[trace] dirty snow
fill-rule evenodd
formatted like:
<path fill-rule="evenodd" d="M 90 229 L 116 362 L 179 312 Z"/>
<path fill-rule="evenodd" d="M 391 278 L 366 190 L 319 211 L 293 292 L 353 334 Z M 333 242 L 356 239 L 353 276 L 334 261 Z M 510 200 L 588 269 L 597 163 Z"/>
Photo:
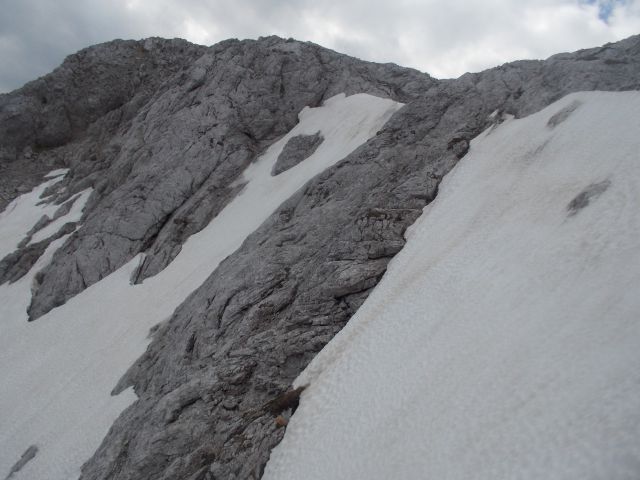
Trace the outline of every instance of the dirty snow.
<path fill-rule="evenodd" d="M 612 93 L 576 93 L 525 119 L 511 120 L 477 137 L 465 159 L 444 179 L 437 197 L 414 226 L 405 249 L 394 259 L 380 284 L 346 327 L 324 349 L 297 380 L 296 385 L 309 385 L 281 443 L 273 452 L 264 476 L 265 480 L 364 479 L 440 479 L 455 480 L 568 479 L 638 480 L 640 469 L 640 92 Z"/>
<path fill-rule="evenodd" d="M 284 201 L 314 176 L 346 156 L 378 131 L 402 104 L 359 93 L 348 97 L 337 95 L 318 108 L 306 108 L 299 114 L 300 122 L 290 133 L 272 146 L 244 172 L 245 188 L 204 230 L 190 237 L 175 260 L 161 273 L 139 285 L 130 285 L 129 278 L 140 259 L 136 259 L 35 322 L 27 323 L 26 308 L 30 299 L 30 286 L 35 273 L 45 265 L 64 240 L 55 241 L 28 275 L 14 284 L 0 287 L 0 478 L 4 476 L 30 445 L 37 445 L 39 452 L 13 479 L 57 480 L 78 478 L 82 464 L 90 457 L 119 413 L 136 399 L 131 389 L 111 398 L 110 392 L 120 377 L 147 347 L 149 328 L 168 318 L 185 297 L 200 285 L 224 258 L 230 254 Z M 9 254 L 42 214 L 51 214 L 50 207 L 37 206 L 40 194 L 52 181 L 15 200 L 0 217 L 1 247 Z M 319 130 L 325 139 L 315 152 L 303 162 L 276 177 L 269 174 L 287 139 L 299 134 L 315 134 Z M 80 208 L 84 202 L 76 200 Z"/>

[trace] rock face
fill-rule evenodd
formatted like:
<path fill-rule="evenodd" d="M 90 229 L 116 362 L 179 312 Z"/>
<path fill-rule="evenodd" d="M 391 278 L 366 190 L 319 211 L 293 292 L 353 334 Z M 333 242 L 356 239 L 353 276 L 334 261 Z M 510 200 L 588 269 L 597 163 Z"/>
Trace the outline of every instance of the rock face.
<path fill-rule="evenodd" d="M 21 161 L 21 152 L 46 149 L 48 158 L 61 157 L 57 164 L 72 167 L 69 194 L 92 185 L 96 193 L 88 208 L 83 228 L 57 253 L 50 265 L 41 273 L 29 312 L 33 320 L 114 271 L 140 252 L 147 252 L 146 259 L 133 280 L 139 282 L 163 269 L 178 253 L 189 235 L 200 230 L 223 208 L 239 189 L 231 184 L 258 153 L 296 125 L 298 112 L 305 106 L 315 106 L 337 93 L 369 93 L 405 100 L 435 83 L 431 78 L 412 70 L 359 62 L 312 45 L 270 38 L 257 42 L 226 41 L 207 50 L 178 41 L 115 42 L 84 51 L 70 58 L 54 73 L 2 98 L 0 124 L 4 127 L 3 149 L 10 158 L 5 163 Z M 49 117 L 50 102 L 37 106 L 36 99 L 43 96 L 39 85 L 54 84 L 49 96 L 56 98 L 56 111 L 70 110 L 71 127 L 42 136 L 35 125 L 44 117 L 46 123 L 60 124 L 60 119 Z M 74 71 L 75 62 L 84 63 L 87 56 L 90 69 L 79 73 L 85 81 L 78 83 L 83 90 L 58 99 L 55 87 Z M 140 81 L 135 66 L 144 71 L 147 50 L 162 55 L 163 49 L 170 51 L 151 75 L 155 84 L 136 86 Z M 103 98 L 95 97 L 96 107 L 75 107 L 75 98 L 89 98 L 103 84 L 111 84 L 113 76 L 119 79 Z M 100 59 L 104 49 L 125 70 L 91 67 L 93 59 Z M 20 132 L 36 130 L 31 138 Z"/>
<path fill-rule="evenodd" d="M 57 166 L 76 165 L 78 177 L 89 177 L 88 182 L 94 181 L 113 159 L 114 153 L 107 145 L 110 139 L 129 122 L 151 98 L 170 87 L 166 80 L 189 66 L 205 52 L 205 47 L 193 45 L 183 40 L 148 39 L 143 42 L 118 40 L 88 48 L 68 57 L 62 65 L 50 74 L 40 78 L 9 94 L 0 95 L 0 167 L 2 174 L 0 184 L 0 209 L 4 207 L 12 198 L 40 181 L 41 174 Z"/>
<path fill-rule="evenodd" d="M 277 175 L 293 167 L 312 155 L 323 140 L 319 132 L 314 135 L 301 135 L 291 138 L 284 147 L 275 164 L 272 170 L 272 175 Z"/>
<path fill-rule="evenodd" d="M 91 48 L 69 58 L 57 71 L 0 98 L 1 186 L 5 204 L 21 186 L 34 185 L 52 165 L 71 168 L 60 203 L 91 185 L 94 189 L 79 227 L 38 275 L 29 312 L 33 320 L 92 285 L 143 251 L 147 255 L 131 281 L 140 282 L 162 270 L 176 256 L 187 237 L 203 228 L 243 188 L 235 181 L 256 156 L 295 125 L 298 111 L 340 93 L 369 93 L 406 103 L 371 140 L 290 198 L 158 328 L 146 353 L 131 368 L 113 392 L 132 386 L 140 399 L 121 415 L 92 459 L 83 466 L 82 479 L 259 479 L 272 447 L 283 437 L 271 406 L 319 350 L 343 327 L 384 273 L 388 261 L 404 246 L 404 232 L 436 195 L 440 180 L 468 150 L 470 140 L 505 114 L 525 116 L 569 93 L 581 90 L 640 89 L 640 36 L 596 49 L 557 55 L 545 61 L 523 61 L 441 82 L 414 70 L 363 62 L 313 45 L 272 37 L 254 41 L 226 41 L 206 49 L 180 41 L 114 42 Z M 288 169 L 312 153 L 319 138 L 292 141 L 275 174 Z M 5 280 L 11 280 L 40 254 L 33 248 L 3 260 Z M 599 186 L 567 208 L 576 209 L 603 188 Z M 24 173 L 7 176 L 3 171 Z"/>

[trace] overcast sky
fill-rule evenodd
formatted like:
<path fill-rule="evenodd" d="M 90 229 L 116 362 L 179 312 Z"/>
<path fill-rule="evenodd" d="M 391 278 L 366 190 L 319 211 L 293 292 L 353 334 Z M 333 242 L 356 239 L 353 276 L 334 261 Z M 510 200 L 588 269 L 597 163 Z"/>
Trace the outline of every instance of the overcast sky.
<path fill-rule="evenodd" d="M 545 58 L 555 53 L 596 46 L 640 33 L 640 0 L 298 0 L 0 0 L 0 92 L 9 91 L 53 69 L 69 54 L 89 45 L 117 38 L 181 37 L 197 43 L 210 45 L 226 38 L 253 38 L 272 34 L 310 41 L 367 60 L 391 62 L 425 71 L 438 78 L 456 77 L 468 71 L 477 71 L 517 59 Z"/>

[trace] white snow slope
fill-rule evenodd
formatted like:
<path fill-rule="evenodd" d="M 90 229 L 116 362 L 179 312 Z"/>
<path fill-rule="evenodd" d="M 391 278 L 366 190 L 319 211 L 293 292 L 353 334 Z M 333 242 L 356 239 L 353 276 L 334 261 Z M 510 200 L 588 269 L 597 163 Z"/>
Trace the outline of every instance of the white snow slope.
<path fill-rule="evenodd" d="M 612 93 L 574 93 L 533 116 L 507 122 L 478 136 L 464 160 L 443 180 L 438 196 L 412 228 L 407 245 L 394 259 L 380 284 L 346 327 L 296 380 L 297 385 L 310 384 L 281 444 L 273 452 L 264 476 L 266 480 L 363 479 L 457 479 L 461 480 L 566 479 L 637 480 L 640 476 L 640 92 Z"/>
<path fill-rule="evenodd" d="M 30 445 L 38 446 L 38 454 L 11 480 L 64 480 L 78 478 L 82 465 L 96 449 L 113 421 L 136 398 L 131 389 L 116 397 L 109 394 L 123 373 L 146 350 L 149 328 L 169 317 L 175 308 L 211 274 L 221 260 L 230 254 L 282 203 L 314 176 L 344 157 L 375 134 L 402 104 L 368 95 L 359 94 L 347 97 L 339 95 L 330 99 L 321 107 L 301 111 L 299 124 L 271 147 L 244 172 L 245 188 L 204 230 L 190 237 L 177 257 L 164 271 L 140 285 L 130 285 L 129 278 L 141 258 L 136 258 L 114 273 L 34 322 L 27 323 L 26 309 L 30 300 L 30 286 L 36 272 L 46 264 L 65 239 L 56 241 L 27 276 L 14 284 L 0 286 L 0 478 L 4 478 Z M 36 205 L 45 186 L 50 182 L 17 199 L 0 214 L 0 247 L 10 253 L 39 218 L 52 208 Z M 304 162 L 275 177 L 269 174 L 287 139 L 299 134 L 315 134 L 320 130 L 325 140 Z M 75 207 L 58 225 L 79 213 Z"/>

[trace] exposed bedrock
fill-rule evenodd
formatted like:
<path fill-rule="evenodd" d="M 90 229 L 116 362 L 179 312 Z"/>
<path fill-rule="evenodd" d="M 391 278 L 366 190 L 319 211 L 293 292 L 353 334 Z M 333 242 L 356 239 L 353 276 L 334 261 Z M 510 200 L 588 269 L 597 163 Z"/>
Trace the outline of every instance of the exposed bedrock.
<path fill-rule="evenodd" d="M 271 451 L 284 435 L 268 405 L 289 389 L 292 381 L 360 306 L 385 271 L 387 263 L 404 245 L 404 233 L 436 195 L 439 181 L 467 151 L 473 138 L 505 114 L 529 115 L 572 91 L 638 89 L 640 85 L 640 38 L 539 61 L 520 61 L 454 80 L 438 81 L 413 70 L 364 62 L 312 45 L 272 37 L 255 41 L 229 41 L 197 51 L 198 57 L 169 75 L 145 99 L 117 114 L 123 106 L 104 114 L 61 146 L 48 145 L 58 164 L 72 168 L 65 184 L 70 195 L 90 186 L 95 187 L 79 227 L 40 274 L 29 312 L 34 319 L 96 282 L 142 251 L 147 257 L 133 280 L 140 281 L 160 271 L 176 256 L 185 240 L 207 224 L 237 194 L 239 174 L 258 154 L 293 127 L 303 106 L 316 106 L 336 93 L 366 92 L 407 103 L 370 141 L 310 182 L 286 202 L 157 329 L 148 350 L 121 380 L 114 393 L 132 385 L 139 397 L 114 424 L 97 452 L 83 467 L 82 479 L 258 479 Z M 7 151 L 22 151 L 38 139 L 16 136 Z M 19 91 L 0 98 L 0 106 L 11 96 L 25 95 Z"/>
<path fill-rule="evenodd" d="M 231 186 L 247 165 L 271 143 L 289 131 L 297 122 L 297 116 L 304 106 L 316 106 L 335 94 L 365 92 L 405 101 L 435 83 L 433 79 L 414 70 L 363 62 L 312 45 L 271 37 L 256 41 L 226 41 L 209 48 L 186 45 L 184 50 L 195 54 L 179 68 L 157 71 L 153 77 L 163 79 L 150 94 L 139 94 L 123 106 L 121 95 L 108 104 L 114 108 L 76 134 L 76 129 L 68 129 L 69 134 L 43 145 L 39 136 L 7 135 L 6 150 L 18 151 L 22 148 L 51 149 L 63 158 L 57 164 L 71 167 L 67 189 L 69 195 L 93 185 L 95 192 L 86 209 L 82 226 L 55 255 L 51 263 L 40 275 L 29 311 L 30 318 L 35 319 L 110 273 L 142 251 L 148 255 L 133 281 L 139 282 L 163 269 L 177 254 L 187 238 L 204 227 L 233 197 L 239 188 Z M 22 89 L 3 97 L 0 112 L 21 111 L 34 103 L 33 86 L 29 84 Z M 102 50 L 112 51 L 109 43 L 73 55 L 61 68 L 37 81 L 46 85 L 70 70 L 73 79 L 73 69 L 65 65 L 100 55 Z M 126 65 L 143 62 L 148 41 L 129 43 L 118 51 Z M 89 83 L 92 88 L 111 81 L 111 76 L 127 77 L 105 68 L 78 75 L 100 74 Z M 87 107 L 89 113 L 82 111 L 81 121 L 90 122 L 97 113 Z M 75 93 L 81 98 L 90 97 L 93 90 L 88 87 Z M 8 130 L 19 123 L 12 117 L 1 123 Z M 152 40 L 150 49 L 161 40 Z"/>
<path fill-rule="evenodd" d="M 284 147 L 272 169 L 272 175 L 277 175 L 297 165 L 313 154 L 317 148 L 324 140 L 319 132 L 313 135 L 299 135 L 291 138 Z"/>
<path fill-rule="evenodd" d="M 259 478 L 273 446 L 280 441 L 283 431 L 266 405 L 288 389 L 292 381 L 320 349 L 342 328 L 383 274 L 389 259 L 404 246 L 404 231 L 436 195 L 438 182 L 456 163 L 471 139 L 500 117 L 490 115 L 496 110 L 517 115 L 529 114 L 574 90 L 637 88 L 638 83 L 627 69 L 639 69 L 637 39 L 618 46 L 556 57 L 544 62 L 519 62 L 481 74 L 467 75 L 456 81 L 441 82 L 415 97 L 370 141 L 347 158 L 310 182 L 305 188 L 282 205 L 234 254 L 225 260 L 201 288 L 192 294 L 167 322 L 159 328 L 149 349 L 121 381 L 118 390 L 132 384 L 141 400 L 124 412 L 83 472 L 84 478 L 194 478 Z M 627 59 L 627 63 L 610 62 L 618 57 Z"/>

